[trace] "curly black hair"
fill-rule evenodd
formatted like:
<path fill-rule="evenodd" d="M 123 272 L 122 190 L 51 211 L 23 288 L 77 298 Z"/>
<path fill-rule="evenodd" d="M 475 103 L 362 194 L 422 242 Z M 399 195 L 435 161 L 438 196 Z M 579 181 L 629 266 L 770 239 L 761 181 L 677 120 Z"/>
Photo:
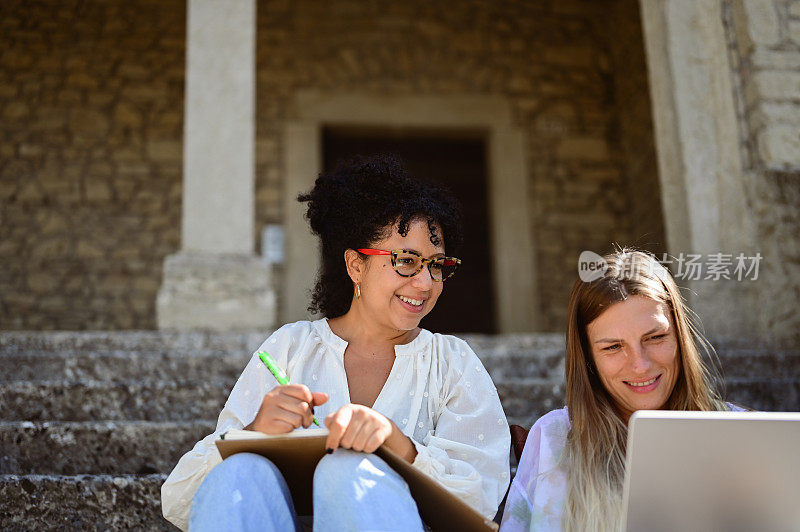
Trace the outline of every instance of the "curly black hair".
<path fill-rule="evenodd" d="M 455 254 L 462 242 L 461 213 L 459 204 L 447 191 L 440 186 L 411 177 L 406 171 L 400 159 L 392 155 L 381 154 L 365 157 L 360 156 L 339 163 L 333 171 L 319 175 L 311 191 L 298 195 L 298 202 L 309 202 L 306 214 L 312 230 L 321 240 L 322 264 L 313 292 L 309 310 L 330 318 L 341 316 L 349 310 L 352 299 L 353 287 L 344 262 L 344 254 L 347 249 L 368 248 L 389 235 L 394 225 L 398 223 L 398 232 L 405 236 L 412 221 L 426 219 L 430 232 L 430 240 L 435 245 L 443 245 L 449 254 Z M 441 236 L 435 229 L 437 225 L 441 230 Z"/>

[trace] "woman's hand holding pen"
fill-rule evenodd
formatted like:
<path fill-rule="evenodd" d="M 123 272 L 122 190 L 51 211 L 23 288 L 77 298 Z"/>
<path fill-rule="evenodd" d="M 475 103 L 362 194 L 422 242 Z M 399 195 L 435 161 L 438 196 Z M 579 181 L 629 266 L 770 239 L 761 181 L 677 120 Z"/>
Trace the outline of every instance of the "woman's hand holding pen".
<path fill-rule="evenodd" d="M 276 434 L 287 433 L 301 426 L 308 427 L 313 421 L 313 406 L 323 404 L 328 400 L 328 394 L 317 392 L 311 392 L 307 386 L 300 384 L 278 385 L 265 395 L 255 419 L 246 429 L 258 431 L 268 434 Z"/>
<path fill-rule="evenodd" d="M 329 453 L 340 447 L 371 453 L 382 445 L 386 446 L 409 462 L 413 462 L 417 454 L 416 448 L 409 438 L 403 434 L 393 422 L 378 412 L 366 406 L 351 403 L 342 407 L 336 412 L 326 417 L 325 424 L 329 430 L 329 434 L 326 444 Z"/>

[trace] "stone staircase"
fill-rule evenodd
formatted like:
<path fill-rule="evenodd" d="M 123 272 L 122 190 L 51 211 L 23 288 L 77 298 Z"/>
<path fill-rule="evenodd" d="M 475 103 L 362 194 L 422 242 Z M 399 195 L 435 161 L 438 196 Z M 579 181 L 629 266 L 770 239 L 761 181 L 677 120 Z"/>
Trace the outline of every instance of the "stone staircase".
<path fill-rule="evenodd" d="M 180 456 L 211 430 L 228 393 L 252 352 L 267 337 L 264 333 L 226 334 L 138 332 L 64 332 L 50 333 L 0 332 L 0 530 L 74 528 L 107 529 L 130 528 L 154 530 L 174 528 L 161 518 L 160 486 Z M 564 403 L 562 334 L 533 334 L 496 336 L 465 335 L 494 379 L 510 422 L 529 427 L 538 416 Z M 728 342 L 717 345 L 726 375 L 727 399 L 763 410 L 800 410 L 800 350 L 757 348 L 744 342 Z"/>

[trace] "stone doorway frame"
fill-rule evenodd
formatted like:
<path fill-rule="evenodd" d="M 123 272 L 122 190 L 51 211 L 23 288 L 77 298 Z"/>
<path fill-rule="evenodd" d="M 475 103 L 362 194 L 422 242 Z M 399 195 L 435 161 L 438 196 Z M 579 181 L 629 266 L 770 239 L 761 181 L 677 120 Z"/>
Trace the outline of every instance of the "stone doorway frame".
<path fill-rule="evenodd" d="M 487 147 L 488 208 L 494 273 L 493 285 L 497 303 L 497 328 L 499 333 L 531 332 L 539 329 L 539 305 L 535 259 L 525 131 L 513 123 L 510 103 L 503 97 L 462 95 L 446 96 L 401 96 L 345 93 L 341 94 L 300 91 L 293 102 L 294 118 L 286 123 L 284 133 L 284 207 L 286 238 L 285 272 L 281 298 L 280 322 L 288 322 L 312 318 L 306 309 L 319 263 L 317 238 L 309 232 L 302 205 L 295 200 L 298 194 L 311 188 L 322 167 L 322 132 L 324 127 L 368 127 L 484 131 Z"/>

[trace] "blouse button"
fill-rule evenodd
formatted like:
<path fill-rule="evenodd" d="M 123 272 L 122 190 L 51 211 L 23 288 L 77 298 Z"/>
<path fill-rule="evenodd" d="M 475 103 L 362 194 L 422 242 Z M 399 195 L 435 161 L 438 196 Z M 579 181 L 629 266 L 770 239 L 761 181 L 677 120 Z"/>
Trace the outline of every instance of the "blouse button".
<path fill-rule="evenodd" d="M 424 392 L 423 396 L 426 398 L 430 395 L 429 394 L 428 392 Z"/>
<path fill-rule="evenodd" d="M 484 440 L 484 436 L 483 434 L 479 434 L 478 437 L 479 440 L 482 441 Z"/>
<path fill-rule="evenodd" d="M 465 384 L 466 388 L 470 388 L 471 386 L 471 384 L 468 380 Z"/>
<path fill-rule="evenodd" d="M 504 419 L 500 418 L 499 417 L 497 421 L 498 425 L 502 425 L 503 424 L 503 420 Z"/>
<path fill-rule="evenodd" d="M 410 391 L 409 394 L 410 396 L 414 396 L 415 394 L 415 392 L 414 391 Z"/>
<path fill-rule="evenodd" d="M 270 343 L 275 344 L 276 342 L 276 337 L 275 339 L 274 337 L 270 339 Z"/>
<path fill-rule="evenodd" d="M 418 425 L 419 428 L 422 428 L 424 426 L 422 422 L 419 422 Z"/>
<path fill-rule="evenodd" d="M 317 377 L 314 373 L 314 375 L 312 375 L 312 379 L 313 381 L 317 381 Z"/>
<path fill-rule="evenodd" d="M 476 365 L 475 368 L 476 371 L 479 372 L 481 371 L 481 367 L 478 365 Z"/>
<path fill-rule="evenodd" d="M 406 425 L 408 421 L 408 419 L 403 419 L 402 424 Z"/>
<path fill-rule="evenodd" d="M 457 416 L 456 419 L 458 422 L 462 421 L 462 417 L 461 416 Z"/>

